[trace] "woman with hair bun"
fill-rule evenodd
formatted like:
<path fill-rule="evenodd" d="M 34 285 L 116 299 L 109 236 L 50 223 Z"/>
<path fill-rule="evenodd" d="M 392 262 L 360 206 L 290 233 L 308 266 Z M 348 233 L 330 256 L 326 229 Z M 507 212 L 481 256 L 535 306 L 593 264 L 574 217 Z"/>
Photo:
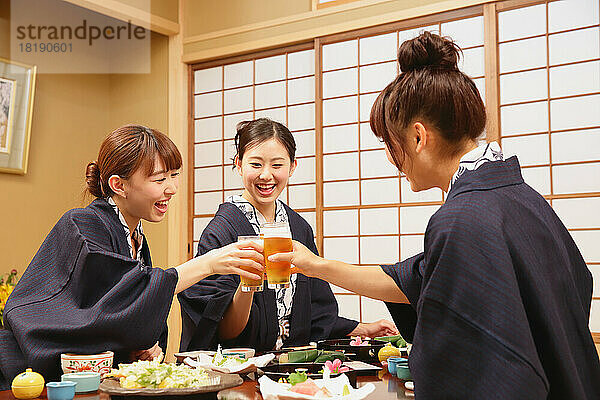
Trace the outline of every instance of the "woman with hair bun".
<path fill-rule="evenodd" d="M 478 144 L 486 123 L 484 105 L 473 81 L 457 68 L 460 50 L 451 40 L 426 32 L 400 46 L 398 56 L 401 72 L 380 94 L 372 107 L 370 120 L 373 133 L 385 143 L 388 160 L 407 176 L 413 192 L 437 187 L 447 192 L 446 201 L 430 219 L 424 237 L 424 252 L 397 264 L 377 267 L 359 267 L 320 258 L 295 241 L 293 252 L 273 255 L 271 261 L 290 261 L 306 275 L 318 277 L 357 293 L 392 303 L 410 302 L 417 316 L 409 363 L 417 399 L 600 399 L 600 362 L 588 327 L 592 292 L 592 277 L 572 237 L 545 199 L 523 181 L 517 157 L 505 159 L 497 142 Z"/>
<path fill-rule="evenodd" d="M 4 312 L 4 330 L 0 330 L 0 390 L 9 389 L 12 378 L 29 367 L 42 374 L 47 381 L 60 379 L 60 353 L 94 354 L 110 350 L 114 352 L 114 363 L 158 357 L 166 346 L 167 335 L 166 322 L 173 296 L 205 277 L 214 274 L 237 274 L 258 279 L 258 275 L 242 270 L 240 266 L 254 268 L 259 274 L 263 269 L 262 246 L 251 242 L 237 243 L 205 254 L 173 268 L 153 268 L 148 243 L 142 231 L 141 220 L 158 223 L 165 217 L 170 199 L 176 194 L 182 158 L 174 143 L 161 132 L 138 125 L 128 125 L 117 129 L 107 136 L 101 145 L 97 161 L 89 163 L 86 172 L 87 190 L 96 198 L 88 206 L 67 211 L 52 229 L 9 297 Z"/>

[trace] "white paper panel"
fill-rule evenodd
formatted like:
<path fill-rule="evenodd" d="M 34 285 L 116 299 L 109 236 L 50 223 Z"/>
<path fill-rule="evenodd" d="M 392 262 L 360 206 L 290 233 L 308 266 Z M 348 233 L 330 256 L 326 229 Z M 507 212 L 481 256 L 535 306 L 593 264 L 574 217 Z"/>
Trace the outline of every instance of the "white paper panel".
<path fill-rule="evenodd" d="M 543 195 L 550 195 L 550 167 L 537 167 L 535 168 L 523 168 L 521 171 L 524 181 L 535 190 L 539 193 Z"/>
<path fill-rule="evenodd" d="M 547 63 L 546 46 L 546 37 L 535 38 L 499 44 L 499 57 L 500 73 L 508 72 L 539 67 L 545 67 Z"/>
<path fill-rule="evenodd" d="M 424 235 L 410 235 L 406 236 L 400 236 L 400 248 L 401 260 L 404 260 L 408 258 L 423 252 L 424 246 Z"/>
<path fill-rule="evenodd" d="M 548 18 L 549 24 L 548 28 L 549 32 L 555 32 L 590 25 L 597 25 L 599 20 L 599 13 L 598 6 L 599 4 L 597 0 L 564 0 L 566 1 L 551 2 L 548 6 Z"/>
<path fill-rule="evenodd" d="M 274 56 L 255 60 L 255 83 L 258 84 L 260 83 L 278 80 L 282 80 L 286 78 L 286 54 Z"/>
<path fill-rule="evenodd" d="M 294 104 L 314 101 L 315 86 L 314 77 L 310 77 L 288 80 L 288 104 Z"/>
<path fill-rule="evenodd" d="M 237 89 L 227 90 L 224 93 L 224 113 L 233 113 L 245 111 L 252 110 L 253 106 L 253 87 L 246 87 Z"/>
<path fill-rule="evenodd" d="M 423 32 L 428 31 L 434 33 L 439 34 L 439 24 L 432 25 L 405 30 L 399 32 L 399 45 L 401 45 L 404 41 L 412 39 L 418 36 Z"/>
<path fill-rule="evenodd" d="M 391 60 L 395 60 L 398 47 L 397 38 L 397 33 L 395 32 L 363 38 L 359 39 L 360 43 L 359 50 L 360 48 L 360 65 Z"/>
<path fill-rule="evenodd" d="M 354 179 L 358 178 L 358 153 L 345 153 L 343 154 L 327 155 L 323 156 L 323 177 L 325 181 L 345 179 Z"/>
<path fill-rule="evenodd" d="M 592 296 L 595 297 L 600 297 L 600 266 L 596 265 L 589 265 L 588 268 L 592 274 L 593 284 L 593 291 Z"/>
<path fill-rule="evenodd" d="M 316 195 L 315 194 L 315 184 L 311 185 L 290 186 L 288 187 L 289 197 L 289 205 L 293 208 L 297 209 L 310 208 L 315 208 Z"/>
<path fill-rule="evenodd" d="M 600 91 L 600 61 L 583 63 L 558 67 L 554 67 L 550 69 L 550 93 L 551 97 L 558 97 L 595 92 Z"/>
<path fill-rule="evenodd" d="M 234 140 L 225 140 L 223 144 L 224 152 L 224 164 L 228 165 L 226 164 L 232 165 L 233 163 L 233 158 L 234 158 L 236 154 L 236 150 Z"/>
<path fill-rule="evenodd" d="M 257 109 L 286 106 L 286 89 L 285 82 L 277 82 L 273 83 L 260 85 L 255 86 L 255 108 Z"/>
<path fill-rule="evenodd" d="M 339 310 L 338 315 L 342 317 L 351 319 L 359 321 L 360 317 L 359 308 L 359 295 L 338 295 L 336 297 L 338 304 L 338 308 Z"/>
<path fill-rule="evenodd" d="M 212 142 L 208 143 L 198 144 L 194 145 L 194 166 L 196 167 L 222 164 L 223 151 L 222 150 L 222 142 Z"/>
<path fill-rule="evenodd" d="M 324 257 L 331 260 L 337 260 L 352 264 L 358 264 L 358 238 L 354 237 L 348 238 L 324 238 Z"/>
<path fill-rule="evenodd" d="M 356 96 L 351 97 L 327 100 L 323 100 L 323 124 L 324 126 L 344 123 L 357 122 L 358 114 L 358 97 Z"/>
<path fill-rule="evenodd" d="M 373 104 L 377 97 L 378 97 L 379 93 L 374 93 L 372 94 L 360 95 L 360 121 L 362 122 L 370 120 L 370 115 Z"/>
<path fill-rule="evenodd" d="M 600 213 L 595 211 L 600 210 L 600 198 L 592 197 L 593 198 L 559 199 L 553 200 L 553 207 L 556 212 L 566 227 L 570 229 L 575 228 L 596 228 L 600 226 Z"/>
<path fill-rule="evenodd" d="M 399 238 L 395 236 L 383 236 L 379 237 L 361 237 L 360 240 L 361 247 L 360 254 L 360 260 L 361 264 L 392 264 L 398 262 L 399 251 L 398 247 L 399 243 Z"/>
<path fill-rule="evenodd" d="M 195 93 L 207 92 L 210 91 L 219 90 L 223 88 L 223 81 L 222 72 L 223 68 L 221 66 L 202 70 L 196 70 L 194 73 L 194 79 Z"/>
<path fill-rule="evenodd" d="M 302 131 L 293 133 L 294 138 L 296 143 L 296 157 L 307 156 L 315 156 L 315 131 Z M 301 160 L 297 161 L 301 163 Z"/>
<path fill-rule="evenodd" d="M 483 22 L 483 15 L 471 18 L 463 19 L 441 24 L 441 32 L 442 36 L 450 36 L 457 45 L 462 48 L 477 46 L 483 44 L 484 27 Z"/>
<path fill-rule="evenodd" d="M 254 68 L 253 67 L 253 61 L 247 61 L 245 62 L 227 65 L 224 66 L 224 77 L 225 89 L 229 88 L 249 85 L 253 83 Z"/>
<path fill-rule="evenodd" d="M 343 151 L 351 151 L 358 150 L 358 125 L 355 124 L 351 125 L 347 125 L 331 127 L 323 129 L 323 149 L 324 153 Z"/>
<path fill-rule="evenodd" d="M 592 300 L 591 304 L 590 317 L 590 321 L 589 325 L 591 333 L 592 332 L 600 332 L 600 300 Z"/>
<path fill-rule="evenodd" d="M 361 178 L 375 177 L 394 176 L 398 174 L 398 171 L 395 166 L 390 163 L 387 158 L 384 150 L 374 150 L 376 151 L 361 152 Z"/>
<path fill-rule="evenodd" d="M 556 100 L 551 101 L 551 116 L 550 114 L 552 130 L 558 130 L 596 126 L 600 125 L 600 95 L 594 95 L 581 97 Z"/>
<path fill-rule="evenodd" d="M 412 191 L 410 183 L 405 177 L 401 177 L 401 195 L 402 203 L 420 202 L 437 201 L 442 201 L 442 191 L 438 188 L 434 188 L 423 191 L 416 192 Z"/>
<path fill-rule="evenodd" d="M 369 204 L 394 204 L 399 202 L 399 197 L 398 178 L 390 178 L 388 179 L 362 180 L 361 183 L 361 190 L 362 204 L 368 205 Z"/>
<path fill-rule="evenodd" d="M 441 206 L 418 206 L 400 207 L 400 231 L 402 234 L 409 233 L 424 233 L 430 218 Z"/>
<path fill-rule="evenodd" d="M 370 149 L 381 148 L 385 147 L 384 143 L 377 138 L 372 131 L 368 122 L 360 124 L 360 146 L 361 150 Z"/>
<path fill-rule="evenodd" d="M 577 193 L 600 192 L 600 163 L 593 163 L 591 164 L 568 165 L 560 166 L 554 166 L 552 171 L 553 173 L 553 189 L 555 194 Z M 600 210 L 596 210 L 599 214 Z"/>
<path fill-rule="evenodd" d="M 300 76 L 313 75 L 314 73 L 315 62 L 314 57 L 314 49 L 309 49 L 311 50 L 307 50 L 288 54 L 288 78 L 291 78 Z"/>
<path fill-rule="evenodd" d="M 307 221 L 311 227 L 314 235 L 315 233 L 316 235 L 316 216 L 315 212 L 299 212 L 299 215 Z"/>
<path fill-rule="evenodd" d="M 360 230 L 361 235 L 378 234 L 398 234 L 398 209 L 394 207 L 392 208 L 364 209 L 360 209 L 360 219 L 361 223 Z"/>
<path fill-rule="evenodd" d="M 358 210 L 334 210 L 330 211 L 324 211 L 323 216 L 323 228 L 324 236 L 356 235 L 358 234 Z"/>
<path fill-rule="evenodd" d="M 538 35 L 542 35 L 546 33 L 546 10 L 544 4 L 515 9 L 498 13 L 498 18 L 499 40 L 503 41 L 520 38 Z"/>
<path fill-rule="evenodd" d="M 600 158 L 600 129 L 592 129 L 588 130 L 552 133 L 552 157 L 554 163 L 559 163 L 581 161 L 596 160 Z"/>
<path fill-rule="evenodd" d="M 397 74 L 397 62 L 389 62 L 387 63 L 379 64 L 362 67 L 360 69 L 360 92 L 362 93 L 375 91 L 379 92 L 385 88 L 388 84 L 394 80 Z"/>
<path fill-rule="evenodd" d="M 541 102 L 537 102 L 511 106 L 501 107 L 501 124 L 502 136 L 507 136 L 517 134 L 544 132 L 548 132 L 548 104 L 545 100 Z"/>
<path fill-rule="evenodd" d="M 500 76 L 500 90 L 501 104 L 506 104 L 524 101 L 539 100 L 546 98 L 548 94 L 547 90 L 547 74 L 545 69 L 504 75 Z"/>
<path fill-rule="evenodd" d="M 199 118 L 218 115 L 222 113 L 222 92 L 217 92 L 215 93 L 211 93 L 199 95 L 194 96 L 194 101 L 195 117 Z"/>
<path fill-rule="evenodd" d="M 502 148 L 505 158 L 515 155 L 517 155 L 521 166 L 545 164 L 549 162 L 549 134 L 542 134 L 540 135 L 536 135 L 504 138 L 502 141 Z"/>
<path fill-rule="evenodd" d="M 597 245 L 600 243 L 600 231 L 596 230 L 592 231 L 574 231 L 570 232 L 580 251 L 586 262 L 600 262 L 600 246 Z M 600 266 L 596 266 L 597 271 L 600 272 Z M 600 280 L 596 283 L 600 284 Z"/>
<path fill-rule="evenodd" d="M 393 320 L 384 302 L 377 300 L 371 299 L 367 297 L 362 296 L 361 300 L 362 314 L 363 319 L 362 322 L 368 323 L 375 322 L 379 320 L 384 319 L 391 321 Z"/>
<path fill-rule="evenodd" d="M 214 214 L 222 200 L 222 192 L 210 192 L 206 193 L 194 193 L 194 214 Z"/>
<path fill-rule="evenodd" d="M 204 217 L 202 218 L 194 218 L 193 221 L 193 237 L 194 241 L 198 241 L 200 238 L 202 233 L 208 224 L 212 219 L 211 217 Z M 195 254 L 197 249 L 197 244 L 195 244 L 193 251 Z"/>
<path fill-rule="evenodd" d="M 475 77 L 484 76 L 484 47 L 475 47 L 477 48 L 468 49 L 463 51 L 463 55 L 459 61 L 459 69 L 467 75 L 471 77 Z"/>
<path fill-rule="evenodd" d="M 356 94 L 358 90 L 358 68 L 352 68 L 337 71 L 329 72 L 323 74 L 323 98 L 328 98 L 352 94 Z"/>
<path fill-rule="evenodd" d="M 232 168 L 232 166 L 225 166 L 223 170 L 224 172 L 225 189 L 230 189 L 228 190 L 237 189 L 242 189 L 243 185 L 241 177 L 236 168 Z"/>
<path fill-rule="evenodd" d="M 559 64 L 576 61 L 586 60 L 600 57 L 600 52 L 599 37 L 600 39 L 599 27 L 585 29 L 562 33 L 549 36 L 550 65 L 554 65 Z"/>
<path fill-rule="evenodd" d="M 224 199 L 226 199 L 230 196 L 239 195 L 241 196 L 243 192 L 243 189 L 234 189 L 230 190 L 225 190 L 224 193 Z"/>
<path fill-rule="evenodd" d="M 315 157 L 310 157 L 299 160 L 296 168 L 292 176 L 289 181 L 291 183 L 315 183 Z"/>
<path fill-rule="evenodd" d="M 345 289 L 332 284 L 330 284 L 331 289 L 334 294 L 343 293 L 353 293 Z"/>
<path fill-rule="evenodd" d="M 194 191 L 218 190 L 222 189 L 223 182 L 222 181 L 222 167 L 211 167 L 207 168 L 200 168 L 194 170 Z"/>
<path fill-rule="evenodd" d="M 279 108 L 271 109 L 256 111 L 255 114 L 256 119 L 263 117 L 268 118 L 286 125 L 286 107 Z"/>
<path fill-rule="evenodd" d="M 332 206 L 353 205 L 357 205 L 359 202 L 359 198 L 358 181 L 350 181 L 348 182 L 341 182 L 325 183 L 323 184 L 324 198 L 324 206 L 327 207 Z"/>
<path fill-rule="evenodd" d="M 293 131 L 298 130 L 310 129 L 314 129 L 315 125 L 315 112 L 314 103 L 308 104 L 288 107 L 288 128 Z"/>
<path fill-rule="evenodd" d="M 198 142 L 222 139 L 222 117 L 213 117 L 215 118 L 210 118 L 195 120 L 195 142 Z"/>
<path fill-rule="evenodd" d="M 358 40 L 351 40 L 332 44 L 324 45 L 322 48 L 323 59 L 322 57 L 322 67 L 324 71 L 346 67 L 355 66 L 358 64 Z"/>
<path fill-rule="evenodd" d="M 485 97 L 485 79 L 483 78 L 478 78 L 480 79 L 475 79 L 473 80 L 477 89 L 484 104 L 485 105 L 486 104 Z"/>
<path fill-rule="evenodd" d="M 236 127 L 239 122 L 245 121 L 249 121 L 254 119 L 253 112 L 246 112 L 248 113 L 243 113 L 231 115 L 224 116 L 224 135 L 225 139 L 230 139 L 234 138 L 237 132 Z"/>

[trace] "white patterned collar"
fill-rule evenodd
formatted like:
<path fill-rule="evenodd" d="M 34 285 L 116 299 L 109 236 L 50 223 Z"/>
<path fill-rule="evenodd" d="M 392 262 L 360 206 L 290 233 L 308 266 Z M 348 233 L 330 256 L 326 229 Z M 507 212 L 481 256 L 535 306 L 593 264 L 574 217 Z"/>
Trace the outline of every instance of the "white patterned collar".
<path fill-rule="evenodd" d="M 231 203 L 237 206 L 244 214 L 254 229 L 256 234 L 260 234 L 260 227 L 267 222 L 266 218 L 247 200 L 242 195 L 233 195 L 226 198 L 225 202 Z M 274 204 L 276 208 L 274 222 L 283 222 L 289 225 L 287 213 L 281 200 L 277 199 Z"/>
<path fill-rule="evenodd" d="M 143 244 L 143 232 L 141 220 L 138 223 L 134 231 L 133 236 L 131 233 L 128 225 L 123 215 L 120 211 L 115 201 L 111 197 L 107 197 L 106 200 L 112 207 L 116 213 L 123 227 L 126 238 L 127 243 L 129 248 L 131 257 L 138 260 L 143 262 L 142 252 L 141 251 Z M 133 247 L 131 242 L 132 236 L 137 243 L 137 257 L 134 257 Z"/>
<path fill-rule="evenodd" d="M 502 151 L 498 143 L 494 141 L 489 143 L 483 143 L 478 146 L 461 157 L 457 171 L 454 174 L 449 185 L 448 192 L 451 190 L 452 186 L 462 175 L 466 171 L 471 170 L 475 170 L 487 162 L 494 161 L 503 161 L 504 159 Z"/>

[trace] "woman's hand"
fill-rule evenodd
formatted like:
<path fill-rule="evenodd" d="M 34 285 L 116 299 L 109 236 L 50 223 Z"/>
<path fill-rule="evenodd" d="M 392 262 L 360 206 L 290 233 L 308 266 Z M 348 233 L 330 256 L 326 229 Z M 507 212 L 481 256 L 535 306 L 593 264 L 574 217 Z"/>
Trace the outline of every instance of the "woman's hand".
<path fill-rule="evenodd" d="M 399 332 L 393 322 L 383 319 L 378 321 L 370 323 L 359 323 L 357 326 L 348 336 L 361 336 L 362 338 L 369 337 L 371 338 L 383 336 L 389 336 L 398 335 Z"/>
<path fill-rule="evenodd" d="M 261 279 L 260 275 L 264 270 L 263 244 L 250 240 L 230 244 L 221 248 L 214 249 L 196 259 L 206 262 L 209 268 L 209 275 L 218 274 L 224 275 L 227 274 L 236 274 L 251 279 Z M 246 269 L 255 270 L 252 272 L 246 271 Z"/>
<path fill-rule="evenodd" d="M 152 348 L 145 350 L 136 351 L 131 354 L 132 360 L 153 360 L 158 358 L 162 362 L 163 352 L 157 341 Z"/>
<path fill-rule="evenodd" d="M 292 273 L 301 273 L 308 276 L 319 277 L 319 264 L 322 260 L 322 258 L 316 255 L 305 246 L 299 242 L 293 240 L 293 251 L 288 253 L 279 253 L 269 256 L 269 260 L 275 262 L 282 261 L 291 263 L 293 267 L 292 269 Z"/>

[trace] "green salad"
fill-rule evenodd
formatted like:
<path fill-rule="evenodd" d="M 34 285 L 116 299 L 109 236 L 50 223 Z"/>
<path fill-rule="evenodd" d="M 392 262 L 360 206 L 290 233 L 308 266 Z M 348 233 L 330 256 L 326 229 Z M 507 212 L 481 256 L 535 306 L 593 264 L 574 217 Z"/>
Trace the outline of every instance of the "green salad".
<path fill-rule="evenodd" d="M 119 364 L 119 369 L 113 369 L 108 376 L 119 378 L 121 387 L 130 389 L 141 388 L 186 388 L 207 386 L 215 383 L 213 378 L 209 376 L 205 369 L 199 368 L 192 368 L 185 365 L 164 364 L 157 361 L 139 361 L 129 364 Z"/>

